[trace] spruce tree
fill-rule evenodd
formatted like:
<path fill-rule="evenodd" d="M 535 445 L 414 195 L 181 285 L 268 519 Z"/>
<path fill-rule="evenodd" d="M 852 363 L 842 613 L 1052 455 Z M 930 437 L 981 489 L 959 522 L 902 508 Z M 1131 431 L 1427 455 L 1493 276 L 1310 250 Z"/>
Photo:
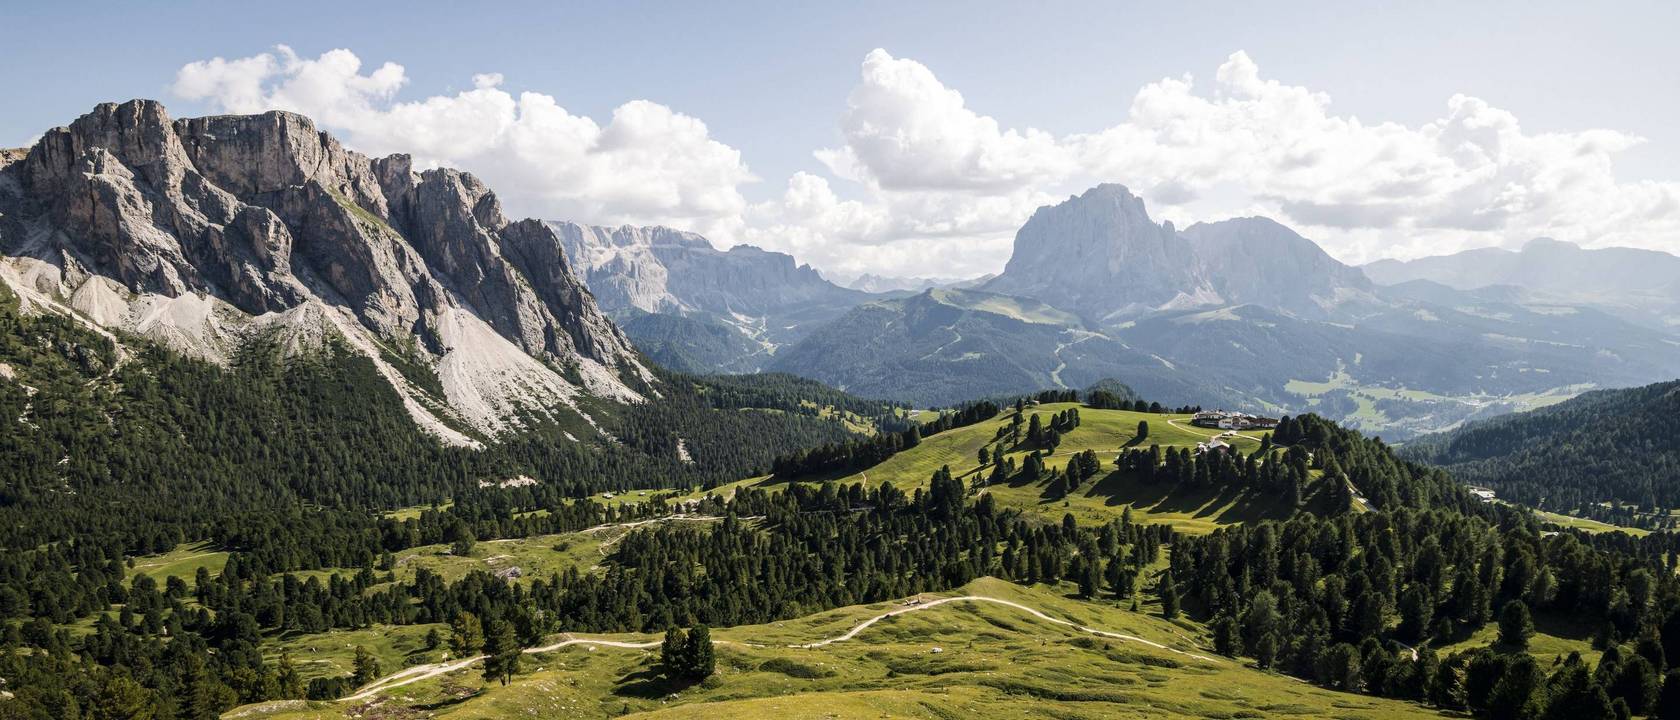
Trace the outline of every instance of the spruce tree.
<path fill-rule="evenodd" d="M 686 673 L 689 679 L 696 681 L 702 680 L 715 673 L 715 653 L 708 626 L 702 624 L 695 627 L 688 632 L 685 653 L 687 662 Z"/>
<path fill-rule="evenodd" d="M 381 676 L 380 662 L 368 650 L 365 646 L 357 645 L 354 649 L 352 680 L 355 686 L 360 687 L 366 685 Z"/>
<path fill-rule="evenodd" d="M 1514 650 L 1526 650 L 1535 630 L 1526 604 L 1519 600 L 1511 600 L 1502 608 L 1499 618 L 1499 644 Z"/>
<path fill-rule="evenodd" d="M 483 676 L 486 680 L 499 680 L 502 686 L 508 685 L 512 677 L 519 671 L 522 652 L 512 623 L 505 621 L 494 622 L 486 636 L 484 648 L 485 656 Z"/>

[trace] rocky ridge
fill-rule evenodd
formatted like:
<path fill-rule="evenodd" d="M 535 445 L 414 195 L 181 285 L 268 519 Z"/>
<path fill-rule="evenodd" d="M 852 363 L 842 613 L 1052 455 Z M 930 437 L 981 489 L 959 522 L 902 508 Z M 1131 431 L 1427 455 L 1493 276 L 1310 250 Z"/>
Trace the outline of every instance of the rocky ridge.
<path fill-rule="evenodd" d="M 157 101 L 102 104 L 68 126 L 49 130 L 31 149 L 0 154 L 0 273 L 31 304 L 158 340 L 191 354 L 223 362 L 252 331 L 278 330 L 300 349 L 335 334 L 376 361 L 409 402 L 417 420 L 454 442 L 474 441 L 452 427 L 464 423 L 483 437 L 517 428 L 519 414 L 568 404 L 584 393 L 627 403 L 642 399 L 635 387 L 652 378 L 620 330 L 600 311 L 586 287 L 571 273 L 558 235 L 539 220 L 507 220 L 494 193 L 471 174 L 446 168 L 417 170 L 406 154 L 373 159 L 347 149 L 300 114 L 282 112 L 172 120 Z M 438 375 L 445 396 L 427 398 L 386 361 L 392 351 L 413 353 Z"/>

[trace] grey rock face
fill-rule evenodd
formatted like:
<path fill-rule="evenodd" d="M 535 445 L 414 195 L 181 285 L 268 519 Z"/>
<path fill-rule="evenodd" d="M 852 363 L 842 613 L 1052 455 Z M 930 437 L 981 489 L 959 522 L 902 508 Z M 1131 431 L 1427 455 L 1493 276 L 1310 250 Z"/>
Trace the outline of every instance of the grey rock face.
<path fill-rule="evenodd" d="M 1306 317 L 1323 317 L 1339 305 L 1357 299 L 1371 300 L 1372 284 L 1360 270 L 1335 260 L 1314 243 L 1285 226 L 1264 217 L 1250 217 L 1211 223 L 1198 223 L 1183 231 L 1182 236 L 1190 242 L 1201 266 L 1217 293 L 1228 302 L 1238 304 L 1250 303 L 1283 310 Z"/>
<path fill-rule="evenodd" d="M 1228 305 L 1253 304 L 1319 319 L 1350 303 L 1371 299 L 1372 285 L 1359 270 L 1342 264 L 1290 229 L 1266 218 L 1245 218 L 1194 226 L 1180 233 L 1169 223 L 1156 224 L 1148 215 L 1142 200 L 1119 185 L 1102 185 L 1058 205 L 1040 208 L 1016 235 L 1014 254 L 1001 275 L 982 286 L 984 290 L 1036 298 L 1079 313 L 1098 325 L 1143 316 L 1156 310 Z"/>
<path fill-rule="evenodd" d="M 110 276 L 134 291 L 175 297 L 189 292 L 213 295 L 252 315 L 288 310 L 313 297 L 348 306 L 362 323 L 381 336 L 415 336 L 434 352 L 443 351 L 439 318 L 449 309 L 468 310 L 528 354 L 565 363 L 582 356 L 619 370 L 642 370 L 626 338 L 599 310 L 583 284 L 571 273 L 556 233 L 537 221 L 508 222 L 492 192 L 470 174 L 444 168 L 416 174 L 407 155 L 374 160 L 346 149 L 303 116 L 285 112 L 171 120 L 159 102 L 140 100 L 99 106 L 67 127 L 52 129 L 20 161 L 14 157 L 0 171 L 0 184 L 16 190 L 0 196 L 0 252 L 69 258 L 92 273 Z"/>
<path fill-rule="evenodd" d="M 1017 233 L 1013 253 L 1003 273 L 980 288 L 985 291 L 1033 297 L 1099 322 L 1117 317 L 1142 313 L 1186 296 L 1203 298 L 1214 293 L 1197 262 L 1192 247 L 1167 224 L 1157 224 L 1149 217 L 1142 200 L 1120 185 L 1104 184 L 1057 205 L 1040 208 Z"/>
<path fill-rule="evenodd" d="M 775 349 L 797 340 L 850 309 L 879 296 L 832 284 L 810 266 L 798 264 L 792 256 L 746 245 L 720 251 L 701 235 L 660 227 L 598 227 L 566 222 L 550 222 L 574 268 L 584 277 L 602 308 L 649 335 L 635 336 L 648 347 L 673 345 L 670 333 L 682 326 L 692 329 L 720 325 L 737 336 L 715 345 L 749 349 L 746 353 L 725 359 L 709 370 L 741 371 L 764 367 Z M 631 322 L 639 313 L 684 316 L 700 323 Z"/>
<path fill-rule="evenodd" d="M 554 226 L 575 266 L 579 266 L 604 307 L 610 311 L 633 308 L 648 312 L 771 315 L 801 304 L 830 303 L 850 307 L 869 298 L 868 294 L 832 284 L 812 267 L 798 264 L 792 256 L 743 245 L 720 251 L 701 235 L 659 227 L 601 227 L 554 221 Z"/>

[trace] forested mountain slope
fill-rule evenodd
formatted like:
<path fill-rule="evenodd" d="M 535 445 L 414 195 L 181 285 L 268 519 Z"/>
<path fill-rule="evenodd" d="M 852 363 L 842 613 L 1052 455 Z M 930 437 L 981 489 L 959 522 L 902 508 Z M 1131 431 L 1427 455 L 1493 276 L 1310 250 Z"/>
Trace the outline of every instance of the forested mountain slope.
<path fill-rule="evenodd" d="M 22 314 L 17 298 L 0 286 L 0 458 L 7 470 L 0 482 L 4 545 L 15 550 L 61 540 L 103 543 L 120 552 L 157 551 L 187 540 L 227 538 L 227 517 L 281 511 L 303 503 L 336 511 L 363 511 L 438 502 L 511 478 L 531 477 L 540 504 L 606 490 L 665 487 L 684 488 L 732 480 L 768 467 L 775 456 L 802 447 L 852 437 L 856 426 L 817 414 L 838 404 L 860 418 L 886 414 L 888 408 L 790 378 L 768 378 L 747 388 L 671 375 L 663 379 L 659 403 L 597 408 L 598 426 L 614 440 L 576 440 L 597 426 L 558 413 L 523 435 L 479 450 L 450 446 L 413 424 L 399 397 L 368 359 L 335 342 L 308 353 L 285 353 L 269 337 L 252 338 L 226 366 L 188 357 L 141 339 L 118 344 L 62 314 Z"/>
<path fill-rule="evenodd" d="M 1667 510 L 1680 507 L 1680 380 L 1634 388 L 1591 392 L 1547 408 L 1476 422 L 1451 432 L 1423 438 L 1405 448 L 1410 457 L 1446 467 L 1464 482 L 1487 486 L 1510 501 L 1644 527 L 1672 526 Z M 1603 507 L 1608 503 L 1633 505 L 1643 512 Z"/>

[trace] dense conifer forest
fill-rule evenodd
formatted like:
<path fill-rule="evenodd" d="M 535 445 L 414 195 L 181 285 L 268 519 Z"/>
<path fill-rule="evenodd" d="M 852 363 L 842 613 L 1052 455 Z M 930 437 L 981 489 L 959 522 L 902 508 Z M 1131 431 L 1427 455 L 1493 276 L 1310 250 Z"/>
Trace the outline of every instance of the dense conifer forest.
<path fill-rule="evenodd" d="M 1634 388 L 1590 392 L 1546 409 L 1497 417 L 1437 436 L 1426 437 L 1406 448 L 1408 457 L 1448 467 L 1461 481 L 1493 488 L 1501 499 L 1633 527 L 1670 528 L 1676 523 L 1669 510 L 1680 507 L 1680 380 Z"/>

